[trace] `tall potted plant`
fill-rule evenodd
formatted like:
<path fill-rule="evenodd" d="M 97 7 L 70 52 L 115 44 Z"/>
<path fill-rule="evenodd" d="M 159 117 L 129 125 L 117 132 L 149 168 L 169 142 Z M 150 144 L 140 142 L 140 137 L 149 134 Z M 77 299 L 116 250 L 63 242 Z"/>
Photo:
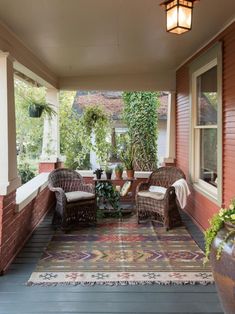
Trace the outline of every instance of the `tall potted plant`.
<path fill-rule="evenodd" d="M 129 143 L 126 148 L 126 149 L 122 151 L 121 155 L 121 159 L 125 166 L 127 177 L 129 179 L 133 179 L 134 177 L 134 160 L 135 154 L 134 145 L 133 145 L 130 143 Z"/>
<path fill-rule="evenodd" d="M 210 227 L 206 230 L 205 234 L 206 250 L 206 261 L 210 260 L 212 267 L 215 281 L 218 291 L 221 302 L 225 313 L 229 314 L 234 313 L 235 307 L 235 300 L 234 296 L 235 286 L 235 200 L 234 198 L 228 208 L 222 208 L 218 213 L 214 215 L 210 222 Z"/>

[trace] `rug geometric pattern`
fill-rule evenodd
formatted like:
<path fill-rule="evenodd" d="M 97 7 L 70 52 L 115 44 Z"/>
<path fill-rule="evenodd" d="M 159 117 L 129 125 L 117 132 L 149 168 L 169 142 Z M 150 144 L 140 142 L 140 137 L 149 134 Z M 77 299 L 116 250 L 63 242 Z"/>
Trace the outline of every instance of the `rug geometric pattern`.
<path fill-rule="evenodd" d="M 135 217 L 120 220 L 116 218 L 102 220 L 94 227 L 82 227 L 67 234 L 57 231 L 53 237 L 38 264 L 36 270 L 29 279 L 28 284 L 54 285 L 59 284 L 139 284 L 155 283 L 166 284 L 172 283 L 175 284 L 199 283 L 204 284 L 213 283 L 213 278 L 209 266 L 204 267 L 203 262 L 204 254 L 191 237 L 185 227 L 176 228 L 167 232 L 161 227 L 156 227 L 150 222 L 143 224 L 138 224 Z"/>

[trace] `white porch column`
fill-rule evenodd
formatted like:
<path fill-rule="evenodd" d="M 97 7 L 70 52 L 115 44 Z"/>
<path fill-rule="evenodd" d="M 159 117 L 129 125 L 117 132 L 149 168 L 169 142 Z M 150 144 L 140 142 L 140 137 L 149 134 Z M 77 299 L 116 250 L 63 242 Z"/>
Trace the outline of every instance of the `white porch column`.
<path fill-rule="evenodd" d="M 60 149 L 59 126 L 59 95 L 58 90 L 54 88 L 49 88 L 51 89 L 47 89 L 47 102 L 50 103 L 57 114 L 52 116 L 50 119 L 47 115 L 44 119 L 43 142 L 42 147 L 41 162 L 52 163 L 56 163 L 60 157 Z"/>
<path fill-rule="evenodd" d="M 6 195 L 17 189 L 20 186 L 21 182 L 20 178 L 18 177 L 17 168 L 16 140 L 15 108 L 14 95 L 14 82 L 13 61 L 8 53 L 1 53 L 0 56 L 0 195 Z"/>
<path fill-rule="evenodd" d="M 168 99 L 168 106 L 167 125 L 167 141 L 166 152 L 166 156 L 164 160 L 165 165 L 170 164 L 175 164 L 176 150 L 176 107 L 175 109 L 176 103 L 175 104 L 176 98 L 175 100 L 176 95 L 175 92 L 169 92 Z"/>

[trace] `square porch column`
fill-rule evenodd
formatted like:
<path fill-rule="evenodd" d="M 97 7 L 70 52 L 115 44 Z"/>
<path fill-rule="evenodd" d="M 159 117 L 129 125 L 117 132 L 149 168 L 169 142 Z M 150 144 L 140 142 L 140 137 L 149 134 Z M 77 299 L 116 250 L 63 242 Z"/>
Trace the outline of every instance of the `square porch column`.
<path fill-rule="evenodd" d="M 60 147 L 59 124 L 59 91 L 54 88 L 48 88 L 46 98 L 48 103 L 51 104 L 57 115 L 53 115 L 51 118 L 47 116 L 44 118 L 43 141 L 42 148 L 42 152 L 39 165 L 39 172 L 49 172 L 53 170 L 62 166 L 62 163 L 60 153 Z"/>
<path fill-rule="evenodd" d="M 176 93 L 174 92 L 169 92 L 168 99 L 168 104 L 167 125 L 167 141 L 166 152 L 166 156 L 164 159 L 164 165 L 167 166 L 174 166 L 176 161 L 175 159 L 176 157 L 176 107 L 175 109 L 176 103 Z"/>
<path fill-rule="evenodd" d="M 1 117 L 0 126 L 0 195 L 7 195 L 14 191 L 21 185 L 21 181 L 17 171 L 17 163 L 16 140 L 16 129 L 15 112 L 14 89 L 14 81 L 13 60 L 8 53 L 0 53 L 0 119 Z"/>

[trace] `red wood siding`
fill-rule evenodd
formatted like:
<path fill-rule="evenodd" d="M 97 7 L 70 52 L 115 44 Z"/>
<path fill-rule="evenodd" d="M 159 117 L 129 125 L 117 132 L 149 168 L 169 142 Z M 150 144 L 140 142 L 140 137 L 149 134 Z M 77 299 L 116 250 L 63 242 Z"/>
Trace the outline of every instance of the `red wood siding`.
<path fill-rule="evenodd" d="M 221 41 L 223 44 L 223 94 L 222 98 L 223 112 L 223 203 L 227 206 L 231 198 L 235 196 L 235 163 L 235 23 L 233 23 L 209 45 L 196 55 L 198 55 L 212 46 L 217 41 Z M 189 72 L 188 65 L 193 59 L 192 59 L 177 71 L 176 80 L 176 91 L 177 89 L 176 99 L 176 164 L 185 172 L 188 178 L 189 172 L 189 138 L 191 118 L 190 117 L 189 94 Z M 208 221 L 214 213 L 218 211 L 218 206 L 217 206 L 207 198 L 195 191 L 191 186 L 192 193 L 187 206 L 186 210 L 200 226 L 205 229 L 208 225 Z"/>
<path fill-rule="evenodd" d="M 231 199 L 235 196 L 235 22 L 223 36 L 223 123 L 224 127 L 223 132 L 223 178 L 224 182 L 223 187 L 223 198 L 226 205 L 228 204 Z"/>

